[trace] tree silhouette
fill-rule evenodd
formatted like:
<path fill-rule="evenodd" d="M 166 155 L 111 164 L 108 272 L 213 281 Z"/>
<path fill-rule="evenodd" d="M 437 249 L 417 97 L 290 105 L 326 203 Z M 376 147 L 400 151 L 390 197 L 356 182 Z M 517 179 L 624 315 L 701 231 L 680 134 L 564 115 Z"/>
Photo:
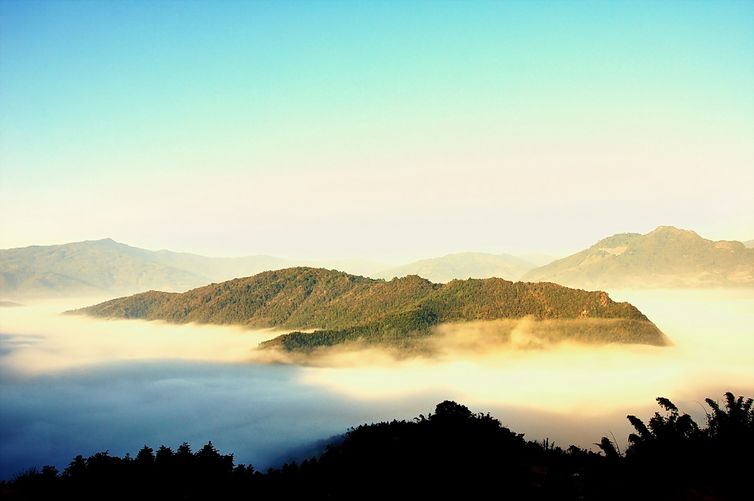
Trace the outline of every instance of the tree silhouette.
<path fill-rule="evenodd" d="M 154 466 L 155 458 L 153 449 L 144 444 L 144 447 L 137 453 L 136 460 L 137 463 L 144 466 Z"/>

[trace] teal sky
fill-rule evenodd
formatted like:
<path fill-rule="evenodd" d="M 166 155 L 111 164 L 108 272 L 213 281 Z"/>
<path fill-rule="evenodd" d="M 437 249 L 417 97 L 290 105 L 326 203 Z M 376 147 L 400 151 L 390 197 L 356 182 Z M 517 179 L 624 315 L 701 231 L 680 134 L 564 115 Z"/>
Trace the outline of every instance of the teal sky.
<path fill-rule="evenodd" d="M 0 0 L 0 248 L 108 237 L 134 245 L 220 255 L 267 254 L 312 258 L 358 257 L 396 261 L 463 250 L 498 252 L 571 252 L 612 233 L 649 230 L 663 223 L 688 228 L 714 239 L 754 239 L 754 1 L 551 2 L 271 2 L 45 2 Z"/>

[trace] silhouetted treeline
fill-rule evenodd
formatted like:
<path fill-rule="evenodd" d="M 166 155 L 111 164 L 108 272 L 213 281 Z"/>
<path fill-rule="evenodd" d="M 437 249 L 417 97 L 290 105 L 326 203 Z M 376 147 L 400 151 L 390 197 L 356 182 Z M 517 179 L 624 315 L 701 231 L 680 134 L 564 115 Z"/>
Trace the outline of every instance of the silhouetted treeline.
<path fill-rule="evenodd" d="M 2 484 L 2 496 L 8 499 L 300 499 L 304 500 L 413 499 L 648 500 L 729 500 L 752 499 L 751 475 L 754 470 L 754 414 L 752 400 L 726 393 L 722 406 L 707 398 L 710 409 L 703 427 L 665 398 L 657 398 L 662 410 L 645 423 L 633 416 L 627 417 L 637 432 L 630 435 L 626 452 L 604 437 L 599 443 L 600 453 L 572 446 L 565 450 L 549 443 L 529 441 L 508 429 L 488 414 L 473 414 L 465 406 L 448 401 L 438 404 L 434 413 L 407 421 L 396 421 L 360 426 L 347 432 L 342 441 L 332 445 L 319 457 L 258 473 L 252 466 L 234 465 L 233 456 L 221 454 L 210 442 L 194 453 L 186 443 L 174 451 L 164 446 L 155 451 L 146 446 L 133 457 L 113 457 L 105 452 L 86 458 L 78 456 L 60 473 L 53 467 L 30 471 Z"/>

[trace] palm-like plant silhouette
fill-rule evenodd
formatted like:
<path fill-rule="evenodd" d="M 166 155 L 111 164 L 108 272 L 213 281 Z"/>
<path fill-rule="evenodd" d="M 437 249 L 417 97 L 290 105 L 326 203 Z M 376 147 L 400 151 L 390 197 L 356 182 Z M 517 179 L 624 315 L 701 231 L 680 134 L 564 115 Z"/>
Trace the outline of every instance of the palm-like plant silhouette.
<path fill-rule="evenodd" d="M 634 415 L 626 416 L 638 433 L 629 434 L 629 447 L 626 452 L 628 456 L 650 450 L 674 449 L 679 452 L 679 445 L 694 442 L 699 436 L 700 432 L 699 428 L 690 415 L 680 413 L 678 407 L 665 397 L 659 397 L 655 400 L 666 411 L 667 415 L 662 415 L 657 411 L 646 425 Z"/>
<path fill-rule="evenodd" d="M 754 410 L 752 407 L 754 400 L 750 398 L 745 399 L 741 396 L 736 398 L 730 391 L 725 394 L 725 407 L 722 409 L 718 403 L 709 398 L 704 399 L 708 406 L 712 409 L 712 413 L 707 414 L 708 427 L 707 432 L 711 437 L 715 437 L 723 441 L 727 441 L 735 437 L 737 441 L 748 435 L 754 434 Z"/>

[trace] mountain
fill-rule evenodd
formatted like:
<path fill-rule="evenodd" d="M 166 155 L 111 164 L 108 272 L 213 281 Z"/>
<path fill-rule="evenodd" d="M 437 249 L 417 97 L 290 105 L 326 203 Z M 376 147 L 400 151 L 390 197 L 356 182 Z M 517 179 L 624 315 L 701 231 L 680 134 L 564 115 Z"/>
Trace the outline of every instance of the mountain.
<path fill-rule="evenodd" d="M 253 275 L 265 271 L 285 268 L 300 264 L 330 267 L 373 276 L 377 270 L 386 268 L 384 264 L 364 260 L 316 261 L 293 261 L 271 256 L 257 255 L 242 257 L 210 257 L 166 250 L 153 251 L 130 246 L 108 238 L 106 239 L 47 246 L 35 246 L 0 250 L 0 297 L 22 298 L 73 295 L 123 295 L 151 289 L 183 291 L 209 283 L 225 281 L 233 278 Z"/>
<path fill-rule="evenodd" d="M 527 253 L 519 255 L 517 257 L 529 263 L 535 267 L 542 266 L 551 262 L 559 258 L 559 256 L 554 255 L 550 254 L 540 253 Z"/>
<path fill-rule="evenodd" d="M 385 270 L 377 274 L 377 278 L 389 279 L 395 277 L 401 277 L 409 275 L 417 275 L 434 282 L 445 283 L 455 279 L 500 277 L 513 280 L 517 280 L 527 271 L 535 267 L 532 263 L 511 255 L 503 254 L 499 255 L 480 253 L 465 252 L 452 254 L 440 257 L 416 261 L 405 265 Z"/>
<path fill-rule="evenodd" d="M 274 328 L 294 331 L 267 342 L 266 346 L 291 351 L 310 351 L 315 348 L 356 341 L 410 349 L 442 324 L 530 317 L 543 323 L 542 335 L 548 339 L 561 334 L 576 341 L 664 344 L 664 336 L 640 311 L 630 304 L 613 302 L 606 293 L 569 289 L 556 284 L 512 282 L 500 278 L 457 280 L 439 285 L 414 275 L 389 281 L 372 279 L 330 270 L 300 267 L 266 272 L 253 276 L 205 286 L 181 294 L 152 291 L 113 300 L 71 312 L 106 318 L 132 318 L 183 323 L 239 324 L 257 328 Z M 545 321 L 564 321 L 558 333 Z M 502 335 L 510 335 L 513 327 L 508 325 Z M 318 329 L 309 334 L 300 331 Z"/>
<path fill-rule="evenodd" d="M 218 282 L 294 266 L 324 267 L 377 278 L 389 278 L 416 274 L 435 282 L 447 282 L 453 279 L 498 277 L 518 280 L 524 272 L 535 267 L 535 262 L 548 259 L 543 255 L 531 255 L 532 261 L 504 254 L 462 253 L 418 261 L 403 266 L 387 269 L 383 263 L 364 260 L 291 260 L 262 255 L 231 258 L 225 257 L 210 257 L 166 250 L 153 251 L 130 246 L 108 238 L 104 239 L 46 246 L 35 246 L 0 250 L 0 297 L 18 298 L 75 295 L 124 295 L 151 289 L 174 291 L 183 291 L 212 282 Z"/>
<path fill-rule="evenodd" d="M 709 287 L 754 286 L 754 249 L 746 248 L 743 243 L 736 241 L 713 241 L 702 238 L 694 232 L 669 226 L 662 226 L 645 235 L 634 233 L 618 234 L 599 241 L 588 249 L 527 272 L 523 278 L 532 281 L 550 281 L 574 287 L 593 288 L 626 287 Z"/>
<path fill-rule="evenodd" d="M 154 258 L 149 251 L 128 246 L 108 239 L 58 245 L 30 247 L 0 250 L 0 294 L 13 297 L 77 294 L 84 295 L 108 292 L 125 292 L 157 287 L 173 290 L 180 290 L 194 287 L 206 279 L 196 274 L 165 264 Z"/>
<path fill-rule="evenodd" d="M 166 250 L 161 250 L 152 253 L 152 259 L 167 266 L 184 270 L 204 278 L 200 286 L 209 281 L 223 281 L 238 277 L 252 275 L 266 270 L 279 269 L 291 266 L 290 261 L 272 256 L 260 255 L 232 258 L 228 257 L 208 257 L 194 254 L 174 252 Z"/>
<path fill-rule="evenodd" d="M 166 265 L 185 270 L 205 278 L 201 283 L 194 285 L 199 286 L 211 281 L 218 282 L 229 280 L 234 278 L 250 276 L 265 271 L 282 269 L 300 265 L 304 266 L 325 267 L 371 276 L 378 270 L 384 268 L 382 263 L 359 259 L 319 261 L 311 260 L 291 260 L 265 255 L 257 255 L 233 258 L 225 257 L 207 257 L 195 254 L 174 252 L 166 250 L 161 250 L 153 253 L 156 260 Z"/>
<path fill-rule="evenodd" d="M 749 248 L 754 248 L 754 240 L 751 240 L 743 242 L 746 247 Z"/>
<path fill-rule="evenodd" d="M 126 294 L 148 289 L 185 290 L 211 282 L 257 273 L 264 270 L 288 266 L 284 260 L 265 256 L 254 256 L 242 258 L 211 258 L 190 254 L 165 251 L 151 251 L 130 246 L 107 239 L 57 245 L 39 246 L 0 250 L 0 295 L 10 297 L 119 294 Z"/>

